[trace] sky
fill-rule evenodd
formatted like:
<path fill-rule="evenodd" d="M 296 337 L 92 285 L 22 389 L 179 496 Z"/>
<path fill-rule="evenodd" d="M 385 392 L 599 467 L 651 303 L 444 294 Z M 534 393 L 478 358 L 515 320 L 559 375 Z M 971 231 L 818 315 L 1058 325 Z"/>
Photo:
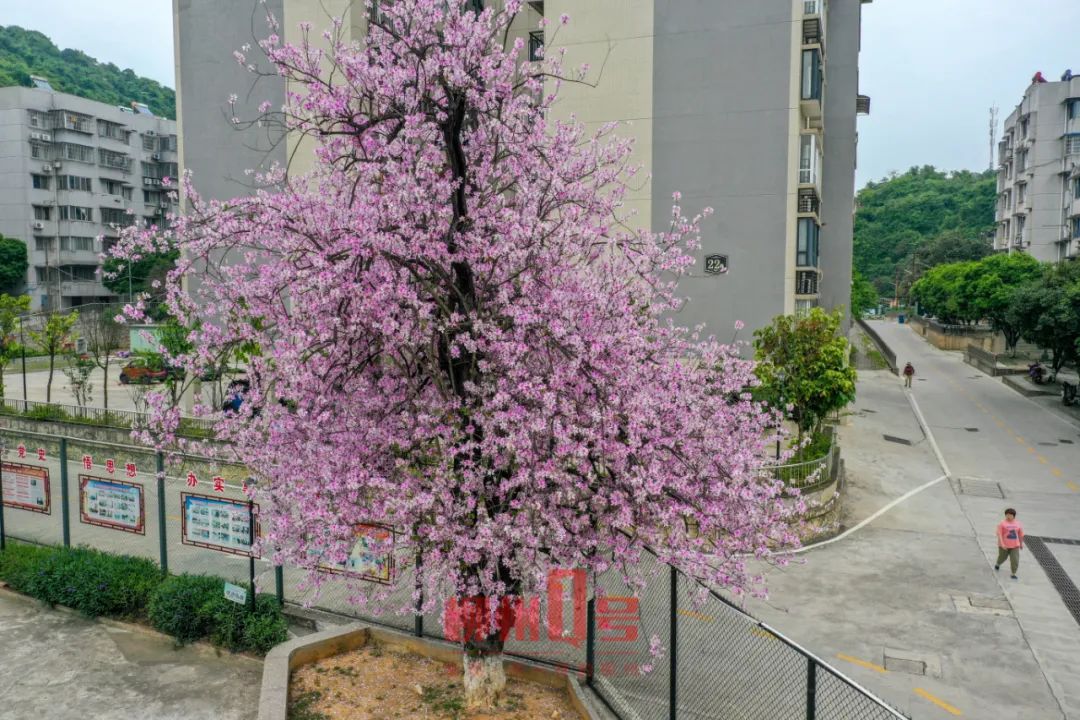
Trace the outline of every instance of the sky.
<path fill-rule="evenodd" d="M 863 27 L 859 90 L 872 98 L 871 115 L 859 119 L 857 187 L 916 165 L 931 164 L 942 169 L 985 169 L 989 161 L 989 108 L 994 104 L 1001 110 L 998 125 L 1015 108 L 1036 70 L 1055 81 L 1067 67 L 1080 74 L 1080 43 L 1076 42 L 1080 19 L 1080 0 L 876 0 L 863 6 Z M 61 48 L 71 47 L 174 87 L 172 20 L 172 0 L 0 0 L 0 25 L 14 24 L 44 32 Z"/>

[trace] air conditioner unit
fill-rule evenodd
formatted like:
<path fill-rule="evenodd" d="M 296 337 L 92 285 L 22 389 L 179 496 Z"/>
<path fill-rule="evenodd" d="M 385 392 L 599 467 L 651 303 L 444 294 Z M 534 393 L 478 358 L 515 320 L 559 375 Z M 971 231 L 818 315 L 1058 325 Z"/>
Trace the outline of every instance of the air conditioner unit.
<path fill-rule="evenodd" d="M 42 168 L 42 172 L 45 174 L 51 174 L 52 170 L 52 169 L 51 165 L 47 164 L 45 164 Z"/>
<path fill-rule="evenodd" d="M 44 228 L 44 223 L 43 223 L 39 221 L 33 223 L 32 227 L 36 230 L 43 230 Z"/>
<path fill-rule="evenodd" d="M 149 186 L 153 184 L 152 181 L 153 179 L 148 177 L 144 177 L 143 180 L 144 185 Z"/>
<path fill-rule="evenodd" d="M 149 130 L 145 132 L 145 135 L 150 136 L 155 136 L 156 134 L 157 133 L 153 130 Z"/>
<path fill-rule="evenodd" d="M 157 161 L 161 159 L 160 153 L 154 152 L 151 156 L 152 160 Z"/>
<path fill-rule="evenodd" d="M 163 209 L 167 209 L 170 207 L 170 203 L 166 201 L 162 201 L 160 204 L 160 208 Z"/>

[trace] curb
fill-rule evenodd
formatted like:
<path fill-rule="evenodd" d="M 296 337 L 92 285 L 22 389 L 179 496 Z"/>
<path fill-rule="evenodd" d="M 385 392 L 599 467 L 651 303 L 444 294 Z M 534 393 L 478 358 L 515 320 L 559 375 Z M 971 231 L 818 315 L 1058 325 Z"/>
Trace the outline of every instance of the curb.
<path fill-rule="evenodd" d="M 4 582 L 0 581 L 0 597 L 20 601 L 63 614 L 73 616 L 94 623 L 120 630 L 130 631 L 167 642 L 176 647 L 192 648 L 200 653 L 217 657 L 227 656 L 233 659 L 239 659 L 252 663 L 263 665 L 264 661 L 256 656 L 243 653 L 235 653 L 202 640 L 180 645 L 172 636 L 140 623 L 123 621 L 105 617 L 90 618 L 70 607 L 59 605 L 49 606 L 35 598 L 12 589 Z"/>
<path fill-rule="evenodd" d="M 372 639 L 459 667 L 462 663 L 462 651 L 458 644 L 427 638 L 422 638 L 406 633 L 362 623 L 355 623 L 326 630 L 285 642 L 273 648 L 265 658 L 258 710 L 258 720 L 287 720 L 289 688 L 292 670 L 315 661 L 354 650 L 366 644 Z M 615 717 L 599 709 L 583 688 L 575 674 L 570 672 L 558 672 L 549 668 L 506 657 L 504 665 L 508 678 L 526 680 L 566 690 L 570 700 L 581 718 L 589 720 L 608 720 Z"/>

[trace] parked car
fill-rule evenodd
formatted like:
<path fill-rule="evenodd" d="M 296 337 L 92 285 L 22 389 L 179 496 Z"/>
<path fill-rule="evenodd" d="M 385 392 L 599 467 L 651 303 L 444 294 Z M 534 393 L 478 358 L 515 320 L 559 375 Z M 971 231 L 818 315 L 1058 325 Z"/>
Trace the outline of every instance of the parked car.
<path fill-rule="evenodd" d="M 121 370 L 119 380 L 121 384 L 148 384 L 154 382 L 162 382 L 168 378 L 170 374 L 168 370 L 158 367 L 153 367 L 144 357 L 134 357 Z"/>

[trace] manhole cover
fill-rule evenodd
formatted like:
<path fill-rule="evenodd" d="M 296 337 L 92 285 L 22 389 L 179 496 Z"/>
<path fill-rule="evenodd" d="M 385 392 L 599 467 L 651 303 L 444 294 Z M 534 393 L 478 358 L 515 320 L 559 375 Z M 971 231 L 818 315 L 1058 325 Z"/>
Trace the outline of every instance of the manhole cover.
<path fill-rule="evenodd" d="M 999 483 L 992 481 L 973 478 L 959 478 L 958 481 L 960 493 L 972 496 L 1002 498 L 1006 497 Z"/>
<path fill-rule="evenodd" d="M 971 427 L 967 427 L 964 429 L 968 432 L 979 432 L 979 428 Z"/>
<path fill-rule="evenodd" d="M 896 658 L 886 655 L 884 659 L 884 667 L 889 671 L 903 672 L 914 675 L 926 675 L 926 662 L 919 660 L 915 660 L 903 658 Z"/>
<path fill-rule="evenodd" d="M 862 412 L 874 414 L 878 413 L 877 412 L 876 410 L 870 409 L 866 408 L 868 409 L 863 409 Z"/>
<path fill-rule="evenodd" d="M 971 595 L 967 597 L 971 606 L 978 608 L 993 609 L 998 610 L 1011 611 L 1011 606 L 1008 600 L 1003 596 L 991 596 Z"/>
<path fill-rule="evenodd" d="M 918 381 L 922 382 L 927 380 L 924 378 L 918 378 Z"/>
<path fill-rule="evenodd" d="M 935 677 L 941 677 L 941 665 L 940 660 L 937 656 L 927 653 L 921 653 L 904 649 L 896 649 L 885 647 L 883 651 L 883 665 L 887 670 L 907 673 L 914 675 L 927 675 Z"/>
<path fill-rule="evenodd" d="M 1056 447 L 1058 443 L 1051 442 L 1039 442 L 1037 443 L 1039 446 Z"/>
<path fill-rule="evenodd" d="M 1073 444 L 1073 440 L 1063 439 L 1059 439 L 1058 442 L 1064 444 Z"/>
<path fill-rule="evenodd" d="M 887 441 L 908 446 L 912 446 L 912 441 L 907 439 L 889 435 L 883 434 L 883 439 Z"/>

